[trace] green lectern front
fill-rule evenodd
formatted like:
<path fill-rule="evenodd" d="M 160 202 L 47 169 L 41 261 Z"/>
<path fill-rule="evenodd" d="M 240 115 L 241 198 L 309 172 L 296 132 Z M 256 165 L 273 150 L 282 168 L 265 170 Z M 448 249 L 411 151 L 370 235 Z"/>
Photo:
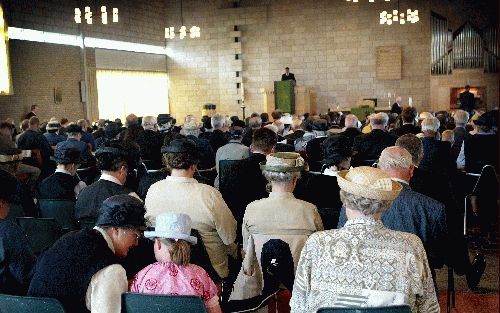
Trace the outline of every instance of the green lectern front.
<path fill-rule="evenodd" d="M 294 90 L 295 82 L 292 80 L 287 80 L 285 81 L 274 81 L 275 104 L 275 108 L 280 110 L 285 113 L 295 114 L 295 95 Z"/>

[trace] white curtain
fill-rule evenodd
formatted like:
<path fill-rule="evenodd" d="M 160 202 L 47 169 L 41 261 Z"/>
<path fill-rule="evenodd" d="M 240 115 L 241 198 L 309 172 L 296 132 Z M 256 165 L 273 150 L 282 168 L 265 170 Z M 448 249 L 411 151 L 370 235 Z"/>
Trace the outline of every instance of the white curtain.
<path fill-rule="evenodd" d="M 116 118 L 120 118 L 124 121 L 125 116 L 132 113 L 138 116 L 144 116 L 149 115 L 156 116 L 161 113 L 169 113 L 168 96 L 168 78 L 167 73 L 134 71 L 104 70 L 97 70 L 96 73 L 98 97 L 99 118 L 114 120 Z"/>

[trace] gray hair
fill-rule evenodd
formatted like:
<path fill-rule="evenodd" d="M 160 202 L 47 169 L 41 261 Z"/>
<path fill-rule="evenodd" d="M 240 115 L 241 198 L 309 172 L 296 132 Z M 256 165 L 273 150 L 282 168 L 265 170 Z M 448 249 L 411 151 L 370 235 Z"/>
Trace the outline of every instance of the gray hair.
<path fill-rule="evenodd" d="M 376 200 L 367 198 L 349 193 L 341 189 L 340 192 L 340 198 L 344 206 L 349 209 L 359 211 L 365 215 L 370 216 L 374 215 L 378 213 L 382 213 L 388 209 L 391 206 L 392 202 L 391 200 Z"/>
<path fill-rule="evenodd" d="M 198 137 L 200 133 L 200 129 L 190 129 L 182 128 L 179 133 L 184 136 L 188 136 L 191 135 L 193 136 Z"/>
<path fill-rule="evenodd" d="M 253 117 L 249 119 L 248 126 L 253 129 L 256 129 L 261 128 L 262 123 L 262 119 L 261 118 L 257 116 L 258 117 Z"/>
<path fill-rule="evenodd" d="M 389 116 L 385 113 L 384 112 L 380 112 L 375 114 L 371 117 L 370 118 L 370 124 L 373 125 L 382 125 L 386 126 L 387 125 L 389 120 Z"/>
<path fill-rule="evenodd" d="M 464 126 L 468 122 L 469 118 L 469 113 L 463 110 L 457 110 L 454 115 L 453 117 L 456 125 Z"/>
<path fill-rule="evenodd" d="M 358 119 L 355 115 L 351 114 L 348 114 L 345 118 L 345 126 L 348 128 L 358 128 Z"/>
<path fill-rule="evenodd" d="M 435 117 L 428 117 L 430 118 L 426 118 L 422 121 L 421 128 L 422 132 L 430 131 L 435 132 L 437 132 L 439 129 L 440 125 L 440 121 Z"/>
<path fill-rule="evenodd" d="M 157 123 L 157 118 L 153 116 L 144 116 L 142 119 L 142 125 L 144 129 L 153 129 Z"/>
<path fill-rule="evenodd" d="M 219 129 L 224 127 L 226 122 L 226 117 L 218 113 L 215 113 L 211 118 L 211 124 L 214 129 Z"/>
<path fill-rule="evenodd" d="M 413 162 L 411 154 L 404 148 L 396 146 L 385 148 L 382 152 L 378 161 L 378 166 L 381 170 L 396 169 L 407 169 L 411 167 Z"/>
<path fill-rule="evenodd" d="M 407 150 L 411 154 L 413 163 L 417 167 L 423 158 L 424 153 L 422 140 L 413 134 L 405 134 L 397 139 L 395 145 L 403 148 Z"/>
<path fill-rule="evenodd" d="M 292 181 L 295 176 L 298 180 L 301 176 L 301 171 L 293 172 L 280 172 L 264 170 L 263 169 L 262 173 L 265 178 L 271 183 L 273 182 L 278 183 L 288 183 Z"/>

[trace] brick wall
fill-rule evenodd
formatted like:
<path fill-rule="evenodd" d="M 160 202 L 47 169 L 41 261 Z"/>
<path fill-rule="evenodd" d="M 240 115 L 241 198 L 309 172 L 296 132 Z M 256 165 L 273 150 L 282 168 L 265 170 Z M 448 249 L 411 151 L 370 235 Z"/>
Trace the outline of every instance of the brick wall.
<path fill-rule="evenodd" d="M 274 80 L 279 80 L 287 65 L 296 76 L 298 84 L 313 88 L 313 100 L 319 111 L 326 111 L 328 107 L 350 107 L 360 99 L 377 97 L 384 106 L 387 102 L 385 95 L 389 92 L 402 95 L 406 100 L 411 96 L 416 107 L 425 109 L 430 108 L 430 77 L 429 73 L 430 53 L 430 31 L 428 2 L 420 1 L 418 5 L 421 22 L 410 25 L 379 25 L 379 11 L 393 9 L 395 4 L 384 2 L 373 3 L 336 1 L 275 1 L 269 6 L 260 6 L 230 9 L 219 9 L 216 2 L 184 1 L 184 24 L 201 26 L 203 38 L 195 39 L 173 40 L 166 42 L 171 54 L 168 59 L 168 69 L 171 82 L 170 103 L 172 113 L 178 115 L 193 114 L 200 115 L 201 107 L 206 102 L 218 103 L 218 111 L 231 115 L 242 113 L 235 99 L 237 90 L 230 77 L 234 74 L 231 68 L 234 57 L 231 47 L 232 39 L 229 34 L 235 24 L 242 32 L 242 72 L 245 89 L 245 102 L 248 108 L 247 112 L 262 112 L 262 95 L 258 92 L 261 87 L 272 88 Z M 375 78 L 376 46 L 401 45 L 403 51 L 402 80 L 380 81 Z M 167 13 L 167 20 L 174 24 L 178 17 L 178 12 Z M 170 5 L 177 5 L 178 1 L 170 1 Z M 413 9 L 418 7 L 409 3 Z"/>
<path fill-rule="evenodd" d="M 11 40 L 9 45 L 11 73 L 14 95 L 0 96 L 0 119 L 12 118 L 18 123 L 30 109 L 31 104 L 36 104 L 40 106 L 39 115 L 43 121 L 53 116 L 60 118 L 65 117 L 71 119 L 76 119 L 84 117 L 84 107 L 80 100 L 79 81 L 84 79 L 80 67 L 80 48 L 67 46 Z M 54 91 L 56 87 L 62 89 L 62 103 L 54 104 Z"/>

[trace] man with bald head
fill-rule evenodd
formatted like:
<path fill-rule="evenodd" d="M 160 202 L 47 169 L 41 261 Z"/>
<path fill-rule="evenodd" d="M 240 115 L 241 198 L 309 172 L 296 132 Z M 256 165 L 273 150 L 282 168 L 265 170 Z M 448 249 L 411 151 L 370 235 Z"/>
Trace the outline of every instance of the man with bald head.
<path fill-rule="evenodd" d="M 371 132 L 370 133 L 357 136 L 354 140 L 353 149 L 355 152 L 352 161 L 353 166 L 366 165 L 371 165 L 377 159 L 378 159 L 382 151 L 386 148 L 394 145 L 397 137 L 387 132 L 387 127 L 389 118 L 387 114 L 382 112 L 373 115 L 370 119 Z"/>
<path fill-rule="evenodd" d="M 391 206 L 384 214 L 382 218 L 382 222 L 387 228 L 391 229 L 416 234 L 422 241 L 426 251 L 431 269 L 439 268 L 443 266 L 446 258 L 447 236 L 447 228 L 444 205 L 436 200 L 414 191 L 409 187 L 409 182 L 413 174 L 414 168 L 412 157 L 408 151 L 401 147 L 394 146 L 384 149 L 381 154 L 378 163 L 378 167 L 392 178 L 392 180 L 399 182 L 403 187 L 402 191 L 394 201 Z M 339 226 L 343 226 L 346 221 L 345 209 L 343 207 L 339 221 Z"/>

